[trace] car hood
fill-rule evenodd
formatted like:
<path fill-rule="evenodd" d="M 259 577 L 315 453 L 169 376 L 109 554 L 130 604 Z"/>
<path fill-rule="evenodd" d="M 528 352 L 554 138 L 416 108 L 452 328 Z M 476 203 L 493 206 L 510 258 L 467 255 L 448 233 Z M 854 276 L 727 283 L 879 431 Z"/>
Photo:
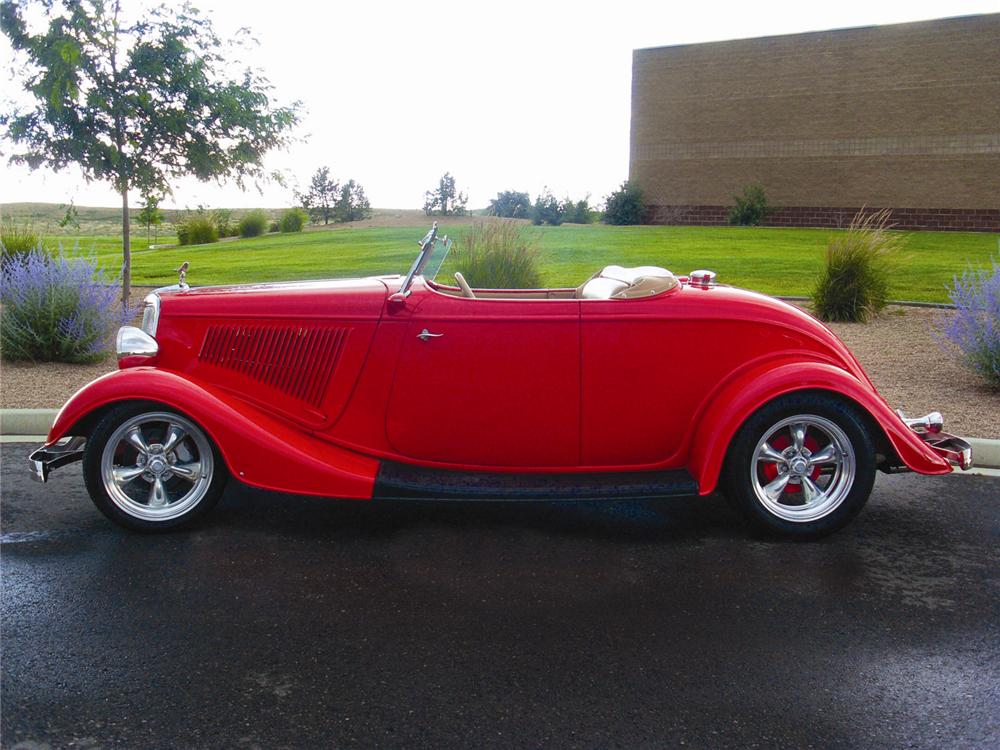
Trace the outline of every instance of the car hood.
<path fill-rule="evenodd" d="M 385 282 L 377 278 L 344 279 L 201 287 L 182 290 L 175 287 L 156 291 L 161 301 L 161 316 L 241 316 L 287 318 L 379 318 L 388 292 Z"/>

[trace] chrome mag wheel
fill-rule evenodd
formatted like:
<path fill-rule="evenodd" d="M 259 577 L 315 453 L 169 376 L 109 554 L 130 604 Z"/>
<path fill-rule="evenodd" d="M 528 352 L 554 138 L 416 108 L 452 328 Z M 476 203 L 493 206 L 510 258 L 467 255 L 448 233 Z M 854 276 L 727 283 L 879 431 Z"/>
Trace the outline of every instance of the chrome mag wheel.
<path fill-rule="evenodd" d="M 846 499 L 854 483 L 857 462 L 853 446 L 843 429 L 829 419 L 815 415 L 799 414 L 782 419 L 765 432 L 754 451 L 750 469 L 752 490 L 767 512 L 787 521 L 805 523 L 828 516 Z"/>
<path fill-rule="evenodd" d="M 130 516 L 147 521 L 162 522 L 180 517 L 199 503 L 209 490 L 215 469 L 212 448 L 204 432 L 190 420 L 172 412 L 148 412 L 131 417 L 116 428 L 104 446 L 100 461 L 100 477 L 107 495 L 117 508 Z"/>

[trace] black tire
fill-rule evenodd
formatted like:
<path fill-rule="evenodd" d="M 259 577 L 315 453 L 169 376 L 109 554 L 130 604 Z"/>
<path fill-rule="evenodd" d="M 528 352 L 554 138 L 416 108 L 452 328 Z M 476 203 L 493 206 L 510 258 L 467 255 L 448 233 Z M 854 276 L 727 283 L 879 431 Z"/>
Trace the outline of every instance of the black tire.
<path fill-rule="evenodd" d="M 876 468 L 875 448 L 866 419 L 854 404 L 825 393 L 801 392 L 780 397 L 762 407 L 743 424 L 734 437 L 727 455 L 721 485 L 724 494 L 755 528 L 767 534 L 797 540 L 817 539 L 839 530 L 852 520 L 864 506 L 872 490 Z M 780 463 L 757 456 L 758 447 L 766 439 L 770 448 L 787 426 L 790 445 L 780 452 L 787 457 L 809 459 L 810 448 L 798 454 L 794 448 L 795 428 L 800 423 L 808 428 L 803 434 L 817 455 L 823 450 L 822 440 L 827 437 L 839 456 L 817 470 L 822 474 L 813 481 L 815 466 L 803 467 L 802 461 Z M 791 476 L 775 500 L 765 488 L 779 485 L 786 475 Z M 806 479 L 811 487 L 825 491 L 818 495 L 813 488 L 807 494 Z M 770 477 L 768 464 L 773 464 L 774 477 Z M 802 493 L 800 498 L 791 497 L 794 492 Z M 814 418 L 804 422 L 799 417 Z M 787 420 L 793 424 L 780 427 Z"/>
<path fill-rule="evenodd" d="M 200 425 L 183 413 L 157 403 L 132 401 L 110 408 L 97 423 L 87 440 L 83 458 L 83 469 L 85 484 L 92 500 L 99 511 L 112 521 L 130 530 L 149 533 L 167 532 L 190 526 L 211 510 L 218 501 L 225 487 L 228 471 L 218 448 Z M 176 449 L 170 452 L 176 466 L 166 465 L 166 472 L 159 474 L 145 473 L 128 482 L 122 483 L 113 497 L 109 487 L 111 480 L 105 481 L 103 463 L 106 446 L 114 439 L 115 446 L 109 456 L 111 471 L 137 469 L 140 463 L 154 467 L 153 461 L 146 461 L 159 451 L 163 460 L 154 466 L 160 468 L 168 457 L 159 447 L 168 440 L 168 432 L 171 425 L 182 427 L 186 436 L 179 440 Z M 153 481 L 161 482 L 160 487 L 166 487 L 164 507 L 143 510 L 140 504 L 145 482 L 151 488 Z M 119 434 L 123 427 L 139 421 L 140 436 L 161 442 L 149 442 L 150 453 L 146 454 L 126 445 L 128 441 Z M 118 466 L 115 462 L 119 451 L 133 450 L 136 467 Z M 198 466 L 197 479 L 187 481 L 173 471 Z M 185 458 L 198 458 L 190 463 L 179 463 L 181 455 Z M 177 502 L 170 502 L 171 492 L 178 496 Z M 163 517 L 141 517 L 162 512 Z M 128 502 L 133 495 L 141 498 L 133 503 Z M 190 483 L 190 489 L 185 492 L 185 483 Z M 202 452 L 210 457 L 202 461 Z"/>

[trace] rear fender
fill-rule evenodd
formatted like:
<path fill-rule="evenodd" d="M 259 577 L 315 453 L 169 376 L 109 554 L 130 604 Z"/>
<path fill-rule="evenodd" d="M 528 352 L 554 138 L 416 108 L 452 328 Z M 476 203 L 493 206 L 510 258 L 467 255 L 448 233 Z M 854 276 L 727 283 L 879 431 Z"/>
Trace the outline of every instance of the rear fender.
<path fill-rule="evenodd" d="M 59 412 L 48 436 L 47 446 L 66 436 L 89 434 L 104 408 L 128 401 L 152 401 L 171 407 L 185 414 L 202 426 L 216 444 L 233 476 L 252 486 L 282 492 L 348 498 L 371 498 L 378 461 L 332 445 L 286 423 L 226 393 L 171 372 L 148 367 L 138 367 L 114 372 L 97 379 L 74 394 Z"/>
<path fill-rule="evenodd" d="M 899 459 L 908 468 L 921 474 L 947 474 L 952 470 L 947 461 L 936 454 L 893 412 L 882 398 L 872 387 L 836 366 L 818 362 L 793 362 L 777 366 L 769 365 L 755 368 L 737 377 L 713 396 L 698 422 L 690 453 L 689 470 L 698 482 L 700 494 L 708 494 L 715 490 L 730 443 L 740 427 L 756 410 L 777 397 L 796 391 L 819 390 L 850 400 L 862 409 L 882 432 Z"/>

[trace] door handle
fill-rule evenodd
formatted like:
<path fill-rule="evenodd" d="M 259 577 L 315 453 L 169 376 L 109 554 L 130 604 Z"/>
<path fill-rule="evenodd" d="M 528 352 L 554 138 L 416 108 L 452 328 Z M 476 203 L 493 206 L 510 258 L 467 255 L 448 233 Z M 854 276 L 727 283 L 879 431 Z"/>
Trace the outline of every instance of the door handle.
<path fill-rule="evenodd" d="M 424 328 L 422 332 L 417 335 L 417 338 L 425 342 L 432 338 L 437 338 L 442 336 L 445 334 L 435 333 L 431 333 L 428 329 Z"/>

